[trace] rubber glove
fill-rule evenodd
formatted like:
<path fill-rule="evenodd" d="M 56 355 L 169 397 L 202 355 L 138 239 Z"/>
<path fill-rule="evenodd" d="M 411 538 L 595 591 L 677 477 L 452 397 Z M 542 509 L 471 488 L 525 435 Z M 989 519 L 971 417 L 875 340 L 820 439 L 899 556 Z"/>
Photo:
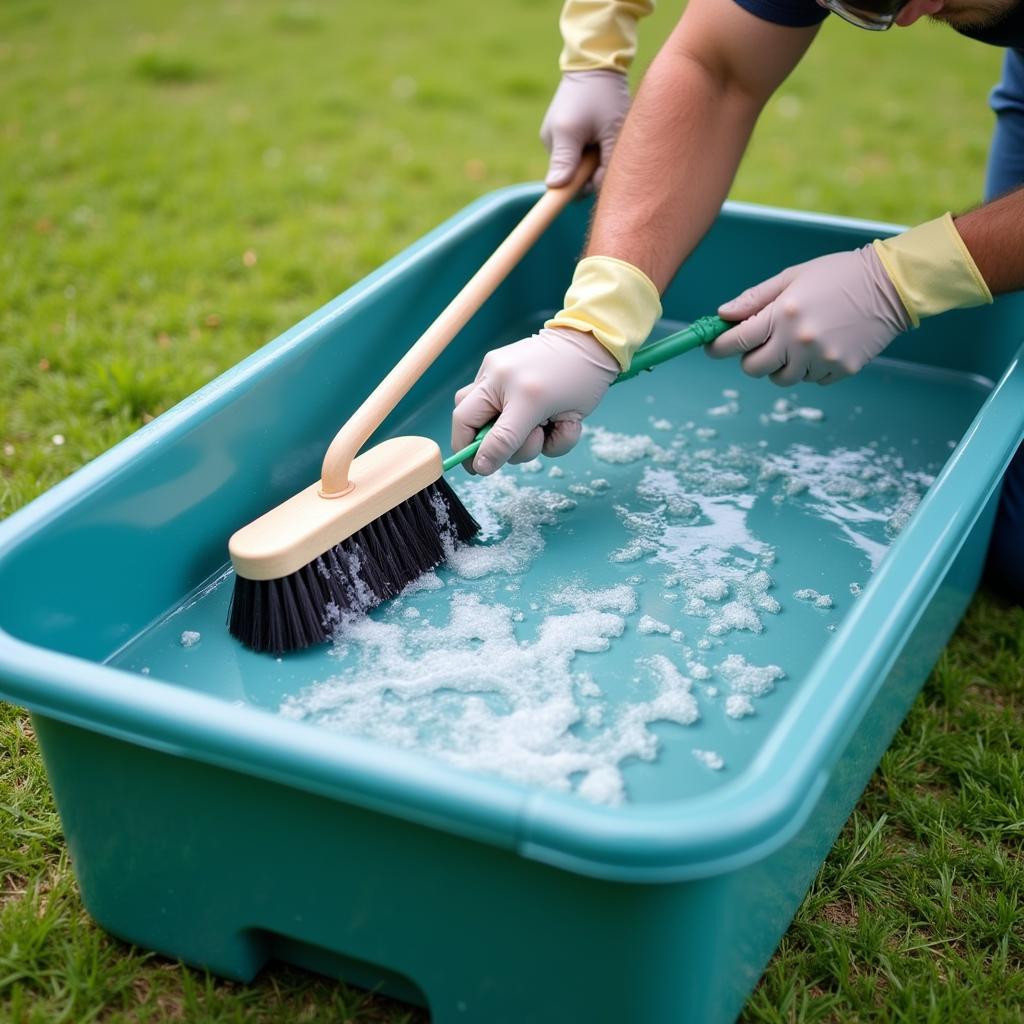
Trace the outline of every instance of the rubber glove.
<path fill-rule="evenodd" d="M 629 70 L 636 53 L 639 20 L 653 12 L 654 0 L 565 0 L 559 20 L 559 26 L 564 45 L 558 62 L 562 72 L 607 68 L 625 73 Z"/>
<path fill-rule="evenodd" d="M 873 245 L 868 245 L 856 250 L 831 254 L 789 268 L 718 307 L 722 319 L 742 321 L 704 348 L 713 359 L 740 355 L 742 370 L 752 377 L 768 376 L 776 385 L 789 386 L 806 381 L 827 385 L 857 372 L 887 346 L 894 337 L 914 324 Z"/>
<path fill-rule="evenodd" d="M 595 408 L 620 370 L 618 360 L 589 333 L 567 328 L 544 328 L 537 334 L 486 354 L 474 382 L 456 392 L 452 429 L 452 447 L 455 452 L 471 443 L 482 426 L 496 420 L 471 463 L 462 463 L 472 472 L 489 475 L 507 461 L 515 463 L 530 461 L 542 453 L 554 457 L 570 451 L 580 439 L 583 418 Z"/>
<path fill-rule="evenodd" d="M 600 148 L 600 163 L 592 178 L 593 188 L 600 188 L 615 143 L 629 108 L 630 96 L 625 74 L 611 70 L 565 71 L 541 124 L 540 137 L 551 156 L 545 182 L 548 187 L 558 187 L 568 183 L 579 165 L 583 151 L 590 144 Z"/>

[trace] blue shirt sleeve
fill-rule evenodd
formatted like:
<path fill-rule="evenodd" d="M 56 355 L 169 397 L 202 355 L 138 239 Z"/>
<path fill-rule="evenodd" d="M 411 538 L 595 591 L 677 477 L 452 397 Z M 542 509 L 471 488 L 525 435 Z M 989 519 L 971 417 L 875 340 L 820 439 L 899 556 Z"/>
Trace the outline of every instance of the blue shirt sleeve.
<path fill-rule="evenodd" d="M 750 13 L 763 20 L 787 27 L 806 27 L 817 25 L 827 17 L 829 12 L 817 4 L 815 0 L 734 0 L 737 4 Z"/>

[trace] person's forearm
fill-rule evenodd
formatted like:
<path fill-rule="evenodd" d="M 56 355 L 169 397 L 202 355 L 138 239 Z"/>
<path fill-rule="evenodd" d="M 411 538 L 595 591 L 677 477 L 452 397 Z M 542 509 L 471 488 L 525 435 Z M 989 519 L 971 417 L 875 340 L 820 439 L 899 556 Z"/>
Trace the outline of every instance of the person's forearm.
<path fill-rule="evenodd" d="M 647 72 L 617 144 L 595 214 L 587 255 L 617 257 L 643 270 L 661 292 L 709 227 L 728 191 L 761 108 L 799 60 L 813 38 L 817 28 L 786 28 L 760 20 L 728 0 L 690 0 L 687 10 Z"/>
<path fill-rule="evenodd" d="M 995 295 L 1024 288 L 1024 187 L 954 219 L 955 225 L 991 292 Z"/>
<path fill-rule="evenodd" d="M 621 134 L 603 187 L 586 254 L 617 257 L 643 270 L 661 292 L 711 224 L 730 187 L 757 116 L 758 107 L 743 95 L 731 95 L 695 61 L 662 52 L 647 74 Z"/>

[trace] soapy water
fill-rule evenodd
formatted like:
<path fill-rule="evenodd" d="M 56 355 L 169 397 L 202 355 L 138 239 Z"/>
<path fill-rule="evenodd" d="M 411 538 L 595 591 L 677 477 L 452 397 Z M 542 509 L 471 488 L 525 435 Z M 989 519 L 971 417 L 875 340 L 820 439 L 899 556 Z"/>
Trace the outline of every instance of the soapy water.
<path fill-rule="evenodd" d="M 561 791 L 575 787 L 579 795 L 594 802 L 619 804 L 626 795 L 620 765 L 626 759 L 654 760 L 659 742 L 648 727 L 656 721 L 690 725 L 700 717 L 691 682 L 669 658 L 659 654 L 637 659 L 635 666 L 648 695 L 613 711 L 593 675 L 573 668 L 578 653 L 606 651 L 625 632 L 627 616 L 636 610 L 636 594 L 629 586 L 595 590 L 571 586 L 551 595 L 551 603 L 566 609 L 545 618 L 532 642 L 518 640 L 512 608 L 457 588 L 450 594 L 448 622 L 409 630 L 403 623 L 356 615 L 339 620 L 334 636 L 335 656 L 353 656 L 352 669 L 283 702 L 282 715 L 375 739 L 390 745 L 429 752 L 451 764 Z"/>
<path fill-rule="evenodd" d="M 757 704 L 787 679 L 784 668 L 721 649 L 731 634 L 756 638 L 787 603 L 832 611 L 832 597 L 809 587 L 778 595 L 771 572 L 777 552 L 753 531 L 749 515 L 757 503 L 789 503 L 803 514 L 833 524 L 868 560 L 872 570 L 932 479 L 871 447 L 822 451 L 802 442 L 771 453 L 758 443 L 707 446 L 707 430 L 691 423 L 665 427 L 652 423 L 662 436 L 614 433 L 598 425 L 584 428 L 594 467 L 633 473 L 635 484 L 599 505 L 594 502 L 612 489 L 609 481 L 538 460 L 485 477 L 455 481 L 461 497 L 482 528 L 475 544 L 449 547 L 446 570 L 426 574 L 412 583 L 398 600 L 370 615 L 336 613 L 332 654 L 338 669 L 331 677 L 285 699 L 279 710 L 285 717 L 427 753 L 453 765 L 614 805 L 628 799 L 623 769 L 630 761 L 653 762 L 661 749 L 657 722 L 687 730 L 709 714 L 737 723 L 757 715 Z M 581 509 L 616 521 L 617 545 L 594 557 L 636 571 L 614 586 L 589 586 L 585 574 L 533 596 L 528 617 L 497 589 L 515 595 L 522 577 L 543 553 L 548 533 L 574 521 Z M 628 701 L 613 696 L 594 655 L 625 644 L 634 652 Z M 654 580 L 680 621 L 641 608 L 640 587 Z M 695 770 L 729 771 L 719 753 L 694 747 Z M 407 601 L 427 592 L 442 600 L 428 616 Z M 815 423 L 816 417 L 776 405 L 771 417 Z"/>

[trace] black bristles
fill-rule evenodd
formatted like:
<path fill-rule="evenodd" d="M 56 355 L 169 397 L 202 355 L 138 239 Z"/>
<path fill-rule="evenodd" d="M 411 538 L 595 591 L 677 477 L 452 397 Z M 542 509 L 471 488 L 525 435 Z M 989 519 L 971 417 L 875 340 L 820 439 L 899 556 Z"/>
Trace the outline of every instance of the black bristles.
<path fill-rule="evenodd" d="M 254 651 L 279 654 L 327 641 L 343 615 L 363 612 L 396 595 L 422 574 L 442 564 L 452 544 L 468 542 L 478 533 L 480 527 L 443 477 L 367 525 L 314 561 L 286 577 L 256 582 L 236 575 L 228 621 L 230 633 Z"/>

